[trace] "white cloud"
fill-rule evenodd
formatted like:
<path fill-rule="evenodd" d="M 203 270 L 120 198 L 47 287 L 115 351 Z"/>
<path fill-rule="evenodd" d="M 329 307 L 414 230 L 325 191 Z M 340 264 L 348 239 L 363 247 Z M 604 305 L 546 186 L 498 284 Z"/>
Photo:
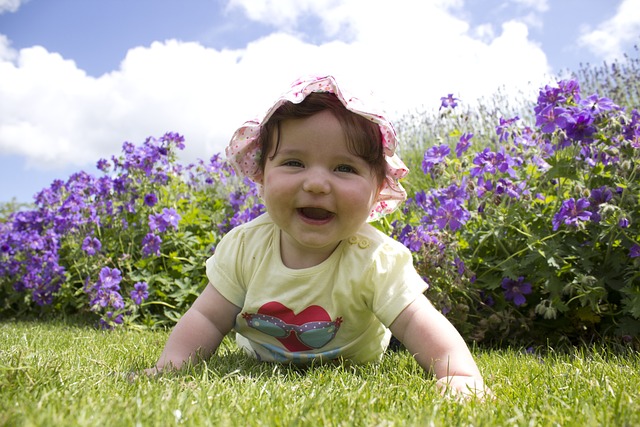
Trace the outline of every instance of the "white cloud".
<path fill-rule="evenodd" d="M 8 12 L 12 13 L 17 11 L 21 5 L 25 3 L 30 0 L 0 0 L 0 14 L 2 14 L 6 12 Z"/>
<path fill-rule="evenodd" d="M 523 7 L 530 9 L 535 12 L 543 13 L 549 10 L 548 0 L 510 0 L 514 3 Z"/>
<path fill-rule="evenodd" d="M 16 58 L 17 54 L 15 50 L 11 48 L 11 44 L 9 39 L 4 35 L 0 33 L 0 63 L 7 61 L 12 61 Z"/>
<path fill-rule="evenodd" d="M 614 16 L 598 25 L 595 29 L 585 30 L 579 40 L 579 44 L 586 47 L 594 53 L 604 59 L 609 61 L 622 57 L 625 47 L 630 44 L 640 42 L 640 0 L 623 0 L 619 6 Z"/>
<path fill-rule="evenodd" d="M 249 19 L 270 24 L 277 28 L 291 29 L 296 26 L 298 18 L 303 14 L 312 13 L 320 14 L 330 6 L 335 5 L 337 2 L 333 0 L 230 0 L 227 7 L 230 8 L 239 8 L 243 9 Z"/>
<path fill-rule="evenodd" d="M 195 143 L 190 158 L 204 157 L 214 149 L 213 142 L 229 136 L 219 133 L 226 131 L 230 119 L 238 125 L 243 118 L 235 116 L 235 111 L 226 104 L 234 96 L 231 92 L 239 83 L 228 84 L 239 76 L 236 64 L 237 53 L 227 51 L 219 52 L 205 48 L 198 44 L 169 41 L 153 44 L 149 47 L 131 49 L 122 63 L 120 70 L 95 78 L 88 76 L 72 62 L 41 47 L 34 47 L 21 50 L 15 63 L 4 61 L 0 66 L 0 152 L 24 155 L 40 166 L 61 166 L 66 163 L 83 164 L 117 152 L 124 140 L 139 142 L 149 135 L 158 135 L 170 130 L 181 131 Z"/>
<path fill-rule="evenodd" d="M 483 96 L 489 96 L 500 87 L 523 89 L 543 83 L 549 70 L 545 55 L 539 46 L 529 40 L 527 26 L 521 22 L 505 22 L 499 32 L 484 32 L 481 39 L 471 30 L 468 23 L 454 15 L 463 2 L 440 1 L 422 2 L 399 0 L 393 3 L 367 0 L 290 0 L 289 10 L 274 0 L 232 0 L 229 7 L 244 7 L 252 19 L 275 23 L 284 29 L 249 43 L 244 49 L 219 51 L 194 43 L 185 43 L 171 40 L 131 49 L 122 62 L 119 69 L 96 78 L 89 76 L 73 62 L 38 46 L 14 51 L 6 38 L 0 37 L 0 153 L 24 155 L 34 164 L 49 166 L 94 163 L 98 158 L 118 153 L 123 140 L 139 142 L 149 135 L 159 136 L 166 131 L 179 131 L 188 139 L 185 160 L 191 161 L 223 151 L 235 127 L 261 111 L 299 75 L 331 73 L 363 98 L 371 91 L 387 110 L 396 114 L 423 109 L 438 109 L 440 96 L 452 93 L 468 102 Z M 319 19 L 330 41 L 316 45 L 305 42 L 297 23 L 310 14 Z"/>

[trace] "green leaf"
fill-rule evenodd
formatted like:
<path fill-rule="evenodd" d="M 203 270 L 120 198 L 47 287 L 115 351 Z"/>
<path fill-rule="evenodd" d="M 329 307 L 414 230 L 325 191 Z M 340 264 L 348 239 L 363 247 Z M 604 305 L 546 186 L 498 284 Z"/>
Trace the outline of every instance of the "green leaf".
<path fill-rule="evenodd" d="M 559 159 L 554 162 L 552 161 L 548 162 L 553 166 L 546 172 L 546 178 L 553 179 L 563 178 L 567 178 L 572 180 L 576 180 L 580 177 L 577 172 L 576 162 L 572 159 Z"/>

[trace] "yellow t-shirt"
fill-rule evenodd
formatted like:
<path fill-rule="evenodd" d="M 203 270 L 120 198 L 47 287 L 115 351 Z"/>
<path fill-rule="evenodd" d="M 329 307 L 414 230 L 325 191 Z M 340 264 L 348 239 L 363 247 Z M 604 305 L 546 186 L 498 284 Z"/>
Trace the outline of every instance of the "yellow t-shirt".
<path fill-rule="evenodd" d="M 220 241 L 213 256 L 206 263 L 207 275 L 211 283 L 227 300 L 241 308 L 234 327 L 238 345 L 259 360 L 300 363 L 341 358 L 360 363 L 379 360 L 388 345 L 391 334 L 387 328 L 405 308 L 428 287 L 414 268 L 410 251 L 403 245 L 387 236 L 368 224 L 363 225 L 357 234 L 341 242 L 329 258 L 318 265 L 303 269 L 289 269 L 282 263 L 280 255 L 280 230 L 266 213 L 254 220 L 233 229 Z"/>

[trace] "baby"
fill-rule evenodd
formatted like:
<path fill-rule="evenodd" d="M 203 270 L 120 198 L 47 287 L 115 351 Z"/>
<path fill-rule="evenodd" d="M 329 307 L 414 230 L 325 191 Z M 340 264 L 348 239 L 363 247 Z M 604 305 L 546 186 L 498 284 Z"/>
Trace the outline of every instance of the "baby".
<path fill-rule="evenodd" d="M 435 373 L 442 390 L 481 396 L 489 392 L 466 344 L 454 327 L 423 295 L 427 285 L 415 270 L 410 250 L 367 223 L 393 211 L 407 196 L 399 180 L 409 172 L 396 153 L 397 139 L 394 129 L 384 116 L 370 110 L 340 89 L 332 76 L 300 80 L 271 107 L 262 119 L 247 122 L 235 132 L 227 149 L 227 157 L 239 174 L 246 176 L 259 185 L 267 213 L 230 231 L 219 243 L 214 254 L 205 264 L 210 283 L 174 328 L 155 367 L 145 372 L 155 373 L 209 357 L 216 351 L 224 336 L 234 329 L 238 346 L 260 361 L 307 364 L 339 359 L 362 363 L 377 361 L 382 357 L 392 334 L 399 339 L 425 370 Z"/>

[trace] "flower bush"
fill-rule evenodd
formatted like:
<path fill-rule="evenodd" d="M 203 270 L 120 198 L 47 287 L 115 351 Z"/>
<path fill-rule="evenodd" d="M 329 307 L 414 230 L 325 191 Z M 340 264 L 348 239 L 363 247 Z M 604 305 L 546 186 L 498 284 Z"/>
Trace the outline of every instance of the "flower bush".
<path fill-rule="evenodd" d="M 254 187 L 239 180 L 219 155 L 184 168 L 176 162 L 176 151 L 184 148 L 183 137 L 175 133 L 168 133 L 158 139 L 149 137 L 139 148 L 126 141 L 121 156 L 98 160 L 97 167 L 104 174 L 98 177 L 82 172 L 73 175 L 65 182 L 58 180 L 35 196 L 35 209 L 15 211 L 0 226 L 0 298 L 2 311 L 18 313 L 35 312 L 96 313 L 103 327 L 109 328 L 122 323 L 151 327 L 172 324 L 185 311 L 206 284 L 204 264 L 221 235 L 236 225 L 258 215 L 262 210 Z"/>
<path fill-rule="evenodd" d="M 411 175 L 413 194 L 403 212 L 390 225 L 393 234 L 414 252 L 417 266 L 431 286 L 429 297 L 463 332 L 477 341 L 501 343 L 527 340 L 540 343 L 550 340 L 590 339 L 595 336 L 618 335 L 630 339 L 640 332 L 640 222 L 639 193 L 640 113 L 636 110 L 626 111 L 608 98 L 593 94 L 583 97 L 577 80 L 569 79 L 541 89 L 534 109 L 535 125 L 521 124 L 518 117 L 500 118 L 493 135 L 472 146 L 472 130 L 458 129 L 468 122 L 463 113 L 457 117 L 451 95 L 442 98 L 441 120 L 455 120 L 459 128 L 425 151 L 421 162 L 415 159 L 411 166 L 421 168 L 423 174 Z"/>
<path fill-rule="evenodd" d="M 639 189 L 640 113 L 624 102 L 637 98 L 640 82 L 627 75 L 622 79 L 628 90 L 613 87 L 614 100 L 601 94 L 583 93 L 576 78 L 568 78 L 541 89 L 530 110 L 507 116 L 485 112 L 475 121 L 463 101 L 450 94 L 441 98 L 438 116 L 427 132 L 416 124 L 400 127 L 401 139 L 410 142 L 402 155 L 412 171 L 405 183 L 411 196 L 403 208 L 376 225 L 402 242 L 414 253 L 416 266 L 429 285 L 428 298 L 471 340 L 488 344 L 535 343 L 617 336 L 630 340 L 640 333 L 640 216 Z M 0 310 L 5 313 L 88 313 L 105 329 L 120 325 L 155 327 L 173 324 L 206 285 L 204 263 L 224 233 L 264 212 L 254 185 L 237 177 L 219 155 L 183 168 L 177 161 L 177 151 L 184 147 L 183 137 L 171 132 L 159 138 L 148 138 L 140 147 L 125 142 L 121 156 L 98 161 L 99 177 L 82 171 L 39 192 L 32 208 L 18 207 L 0 216 Z M 614 83 L 620 79 L 620 66 L 615 69 Z M 634 63 L 629 72 L 638 76 Z"/>

